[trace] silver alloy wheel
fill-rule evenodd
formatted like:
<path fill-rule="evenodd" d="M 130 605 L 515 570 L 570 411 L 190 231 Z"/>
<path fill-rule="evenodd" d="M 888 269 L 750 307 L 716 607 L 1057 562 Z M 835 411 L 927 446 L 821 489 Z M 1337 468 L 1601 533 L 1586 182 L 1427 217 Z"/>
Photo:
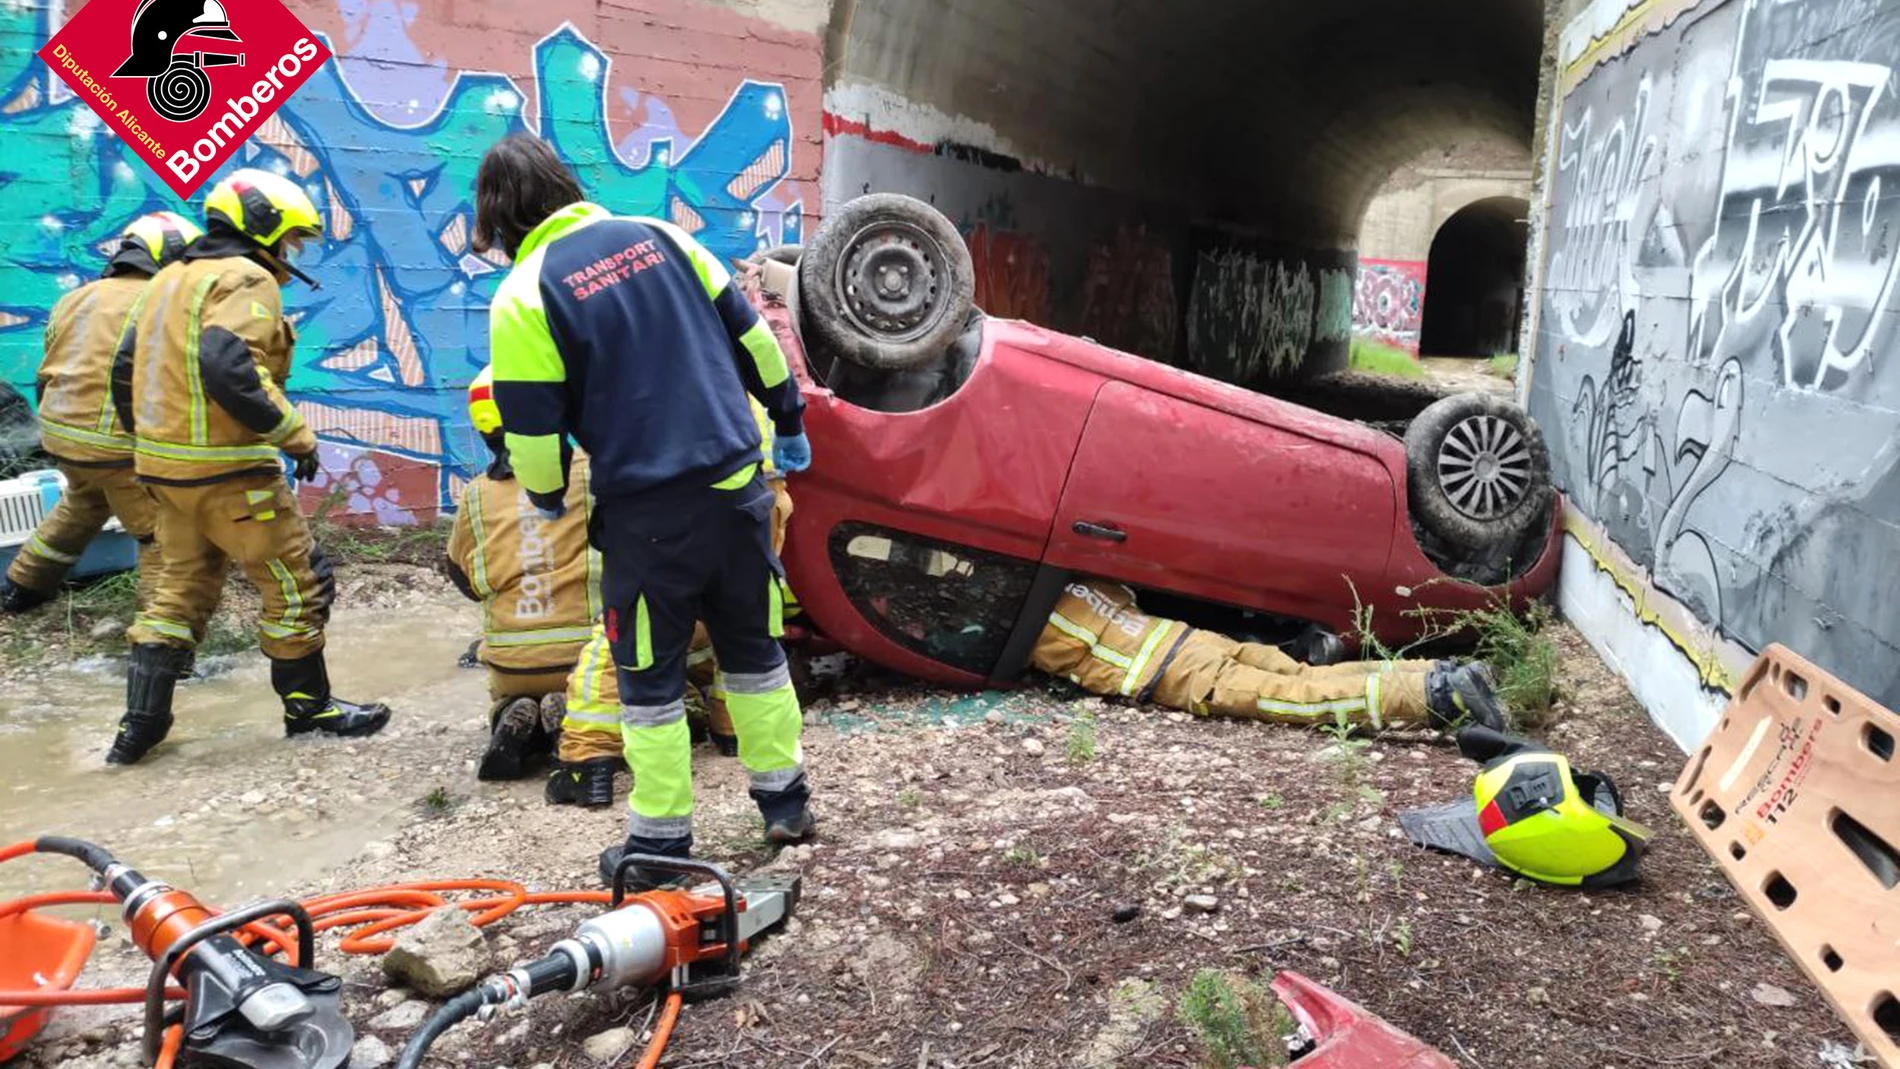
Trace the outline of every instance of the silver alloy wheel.
<path fill-rule="evenodd" d="M 1447 499 L 1460 512 L 1475 520 L 1489 520 L 1508 513 L 1522 501 L 1530 486 L 1532 459 L 1528 441 L 1508 420 L 1489 414 L 1475 414 L 1455 424 L 1446 434 L 1438 450 L 1437 465 L 1439 480 Z"/>

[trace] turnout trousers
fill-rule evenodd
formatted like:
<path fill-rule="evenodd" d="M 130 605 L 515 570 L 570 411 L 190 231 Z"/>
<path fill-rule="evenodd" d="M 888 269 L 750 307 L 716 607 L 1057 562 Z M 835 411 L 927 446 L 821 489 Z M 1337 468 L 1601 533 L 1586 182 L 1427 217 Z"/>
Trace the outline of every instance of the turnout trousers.
<path fill-rule="evenodd" d="M 768 822 L 803 811 L 807 795 L 800 741 L 803 718 L 781 645 L 784 592 L 782 569 L 772 545 L 771 517 L 776 494 L 760 477 L 735 490 L 696 489 L 630 498 L 599 497 L 595 512 L 596 544 L 603 554 L 603 630 L 615 664 L 624 752 L 633 775 L 628 838 L 648 850 L 677 853 L 691 848 L 693 796 L 690 732 L 686 717 L 687 661 L 696 622 L 702 621 L 719 666 L 713 689 L 724 698 L 754 799 Z"/>
<path fill-rule="evenodd" d="M 139 484 L 131 464 L 107 467 L 60 462 L 56 465 L 67 481 L 66 489 L 54 510 L 43 519 L 7 569 L 7 577 L 17 586 L 44 593 L 54 592 L 110 518 L 118 517 L 123 529 L 139 543 L 139 599 L 141 607 L 148 605 L 154 592 L 160 563 L 155 545 L 156 506 L 147 488 Z"/>

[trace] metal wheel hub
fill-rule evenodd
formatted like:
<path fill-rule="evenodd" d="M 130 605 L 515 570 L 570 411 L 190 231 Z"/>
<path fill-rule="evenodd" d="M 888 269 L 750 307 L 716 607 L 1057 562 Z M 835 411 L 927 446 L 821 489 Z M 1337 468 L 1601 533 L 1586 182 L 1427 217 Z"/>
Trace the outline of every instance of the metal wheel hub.
<path fill-rule="evenodd" d="M 900 222 L 880 222 L 854 235 L 838 267 L 837 290 L 842 296 L 844 313 L 863 333 L 886 340 L 908 341 L 924 335 L 934 325 L 941 309 L 940 293 L 947 260 L 938 244 L 922 230 Z"/>
<path fill-rule="evenodd" d="M 1474 520 L 1493 520 L 1508 513 L 1524 500 L 1531 483 L 1532 456 L 1528 440 L 1508 419 L 1482 413 L 1460 421 L 1447 432 L 1438 450 L 1437 470 L 1441 486 L 1448 500 L 1460 513 Z"/>

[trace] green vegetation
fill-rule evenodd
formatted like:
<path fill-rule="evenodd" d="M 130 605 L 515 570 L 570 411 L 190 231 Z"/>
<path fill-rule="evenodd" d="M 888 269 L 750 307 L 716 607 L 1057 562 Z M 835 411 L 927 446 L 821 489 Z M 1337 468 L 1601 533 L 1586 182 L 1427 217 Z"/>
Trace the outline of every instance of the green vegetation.
<path fill-rule="evenodd" d="M 450 797 L 445 786 L 437 786 L 423 798 L 423 804 L 428 810 L 438 813 L 445 812 L 450 806 Z"/>
<path fill-rule="evenodd" d="M 1266 987 L 1235 973 L 1206 969 L 1198 971 L 1180 997 L 1177 1013 L 1195 1034 L 1202 1048 L 1203 1065 L 1211 1069 L 1261 1069 L 1288 1065 L 1288 1056 L 1284 1039 L 1297 1028 L 1290 1013 Z"/>
<path fill-rule="evenodd" d="M 358 488 L 353 477 L 345 476 L 332 485 L 310 515 L 309 523 L 314 541 L 324 549 L 334 563 L 402 563 L 425 567 L 437 567 L 444 558 L 453 521 L 443 517 L 432 523 L 403 526 L 383 526 L 342 512 L 351 496 Z"/>
<path fill-rule="evenodd" d="M 1514 353 L 1498 353 L 1486 360 L 1485 369 L 1486 373 L 1502 379 L 1511 380 L 1515 378 L 1519 364 L 1519 355 Z"/>
<path fill-rule="evenodd" d="M 899 791 L 897 799 L 900 805 L 909 808 L 915 808 L 921 805 L 923 800 L 922 792 L 914 787 L 907 787 Z"/>
<path fill-rule="evenodd" d="M 1019 845 L 1010 847 L 1002 856 L 1005 863 L 1013 866 L 1027 868 L 1041 867 L 1044 863 L 1043 857 L 1033 848 Z"/>
<path fill-rule="evenodd" d="M 1092 715 L 1084 715 L 1071 722 L 1066 742 L 1065 750 L 1068 761 L 1073 764 L 1082 764 L 1093 760 L 1097 753 L 1096 721 Z"/>
<path fill-rule="evenodd" d="M 1351 370 L 1368 373 L 1414 379 L 1426 377 L 1427 373 L 1423 365 L 1410 354 L 1403 350 L 1364 338 L 1353 338 L 1350 344 L 1349 366 Z"/>
<path fill-rule="evenodd" d="M 1518 730 L 1536 730 L 1549 724 L 1557 694 L 1556 673 L 1560 654 L 1545 630 L 1555 616 L 1547 603 L 1535 602 L 1520 616 L 1502 605 L 1460 614 L 1456 628 L 1470 630 L 1477 635 L 1476 655 L 1492 667 L 1500 697 L 1508 707 Z"/>

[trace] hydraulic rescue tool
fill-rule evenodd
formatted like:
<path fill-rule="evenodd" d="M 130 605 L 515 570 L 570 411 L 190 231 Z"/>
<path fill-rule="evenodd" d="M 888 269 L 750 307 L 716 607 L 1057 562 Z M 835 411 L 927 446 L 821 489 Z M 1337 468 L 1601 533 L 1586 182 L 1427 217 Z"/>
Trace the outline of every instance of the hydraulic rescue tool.
<path fill-rule="evenodd" d="M 76 839 L 43 836 L 34 843 L 37 853 L 66 855 L 85 864 L 96 873 L 96 884 L 120 903 L 131 940 L 154 961 L 144 996 L 144 1057 L 147 1064 L 157 1064 L 168 1022 L 165 1007 L 168 980 L 175 975 L 185 988 L 182 1052 L 185 1064 L 223 1069 L 339 1069 L 347 1063 L 355 1032 L 340 1010 L 341 979 L 303 967 L 314 961 L 315 927 L 305 907 L 287 900 L 261 902 L 230 913 L 218 914 L 187 893 L 146 877 L 118 861 L 104 848 Z M 288 917 L 296 924 L 297 966 L 283 964 L 244 946 L 233 933 L 266 919 Z"/>
<path fill-rule="evenodd" d="M 486 1020 L 502 1008 L 524 1006 L 527 1000 L 547 994 L 663 986 L 667 992 L 665 1008 L 642 1066 L 656 1065 L 684 998 L 719 994 L 739 983 L 740 957 L 753 939 L 784 924 L 796 906 L 801 883 L 796 877 L 735 880 L 718 867 L 698 861 L 628 854 L 616 867 L 609 911 L 587 921 L 539 959 L 490 978 L 442 1006 L 406 1045 L 395 1069 L 416 1069 L 433 1043 L 455 1024 L 472 1016 Z M 637 870 L 644 876 L 663 875 L 698 881 L 627 895 L 628 878 Z"/>

